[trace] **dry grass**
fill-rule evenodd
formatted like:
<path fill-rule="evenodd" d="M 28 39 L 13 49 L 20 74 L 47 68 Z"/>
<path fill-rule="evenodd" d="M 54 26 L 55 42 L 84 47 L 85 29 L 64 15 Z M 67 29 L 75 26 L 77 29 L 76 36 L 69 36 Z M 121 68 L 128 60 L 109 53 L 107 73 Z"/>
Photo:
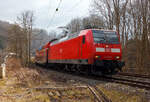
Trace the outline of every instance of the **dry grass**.
<path fill-rule="evenodd" d="M 50 77 L 54 74 L 50 75 L 43 70 L 39 69 L 29 68 L 23 68 L 20 63 L 20 60 L 16 58 L 13 57 L 6 61 L 7 73 L 7 79 L 3 80 L 0 80 L 0 92 L 3 91 L 0 94 L 0 102 L 57 102 L 55 101 L 64 102 L 79 102 L 77 101 L 84 102 L 92 102 L 94 101 L 94 97 L 93 96 L 88 89 L 84 88 L 80 88 L 59 90 L 45 90 L 44 92 L 44 89 L 39 91 L 32 89 L 34 87 L 39 86 L 43 84 L 48 81 L 48 84 L 50 84 L 56 81 L 56 77 Z"/>
<path fill-rule="evenodd" d="M 130 92 L 130 90 L 127 92 L 122 92 L 118 90 L 112 89 L 108 89 L 104 87 L 101 85 L 99 85 L 98 88 L 103 91 L 103 92 L 108 98 L 112 100 L 112 102 L 149 102 L 145 99 L 143 99 L 145 98 L 141 96 L 143 95 L 136 94 L 132 92 Z M 119 86 L 122 87 L 124 86 Z"/>
<path fill-rule="evenodd" d="M 56 76 L 56 74 L 52 72 L 49 74 L 50 73 L 42 69 L 27 68 L 23 68 L 20 63 L 20 60 L 16 58 L 11 58 L 6 62 L 7 66 L 7 79 L 3 80 L 0 80 L 0 102 L 95 102 L 94 96 L 93 95 L 90 91 L 89 89 L 85 88 L 57 89 L 47 89 L 37 90 L 32 87 L 44 86 L 46 84 L 45 83 L 51 86 L 57 87 L 57 85 L 59 86 L 63 85 L 61 86 L 69 87 L 68 83 L 66 86 L 67 80 L 67 79 L 65 76 L 64 78 L 60 75 L 61 76 Z M 104 92 L 104 94 L 114 102 L 146 102 L 141 96 L 136 94 L 130 93 L 121 92 L 116 90 L 112 89 L 113 85 L 111 85 L 111 90 L 108 89 L 100 85 L 101 86 L 97 86 Z M 119 87 L 123 87 L 125 86 L 121 86 Z"/>
<path fill-rule="evenodd" d="M 18 86 L 19 84 L 24 86 L 29 87 L 39 84 L 40 84 L 41 78 L 40 73 L 35 69 L 29 68 L 25 68 L 21 66 L 21 61 L 17 58 L 9 58 L 6 62 L 7 73 L 7 77 L 9 78 L 13 78 L 17 79 L 15 80 Z"/>

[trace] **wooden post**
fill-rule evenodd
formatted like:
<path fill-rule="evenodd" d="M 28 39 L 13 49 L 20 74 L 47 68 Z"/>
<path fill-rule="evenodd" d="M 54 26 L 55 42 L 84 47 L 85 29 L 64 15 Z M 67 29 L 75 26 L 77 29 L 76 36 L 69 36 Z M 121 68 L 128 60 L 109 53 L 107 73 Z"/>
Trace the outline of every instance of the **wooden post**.
<path fill-rule="evenodd" d="M 5 79 L 6 77 L 6 64 L 3 64 L 1 65 L 2 69 L 2 78 Z"/>

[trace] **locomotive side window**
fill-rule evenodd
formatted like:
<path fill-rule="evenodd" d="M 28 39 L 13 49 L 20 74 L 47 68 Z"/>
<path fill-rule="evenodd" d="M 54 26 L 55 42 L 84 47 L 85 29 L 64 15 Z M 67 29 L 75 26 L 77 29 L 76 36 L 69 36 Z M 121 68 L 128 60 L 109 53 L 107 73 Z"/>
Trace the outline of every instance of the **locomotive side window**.
<path fill-rule="evenodd" d="M 82 41 L 83 44 L 85 44 L 85 36 L 84 34 Z"/>
<path fill-rule="evenodd" d="M 114 44 L 119 44 L 119 39 L 116 32 L 112 31 L 106 31 L 96 30 L 92 30 L 93 34 L 94 42 L 97 43 L 101 43 Z"/>

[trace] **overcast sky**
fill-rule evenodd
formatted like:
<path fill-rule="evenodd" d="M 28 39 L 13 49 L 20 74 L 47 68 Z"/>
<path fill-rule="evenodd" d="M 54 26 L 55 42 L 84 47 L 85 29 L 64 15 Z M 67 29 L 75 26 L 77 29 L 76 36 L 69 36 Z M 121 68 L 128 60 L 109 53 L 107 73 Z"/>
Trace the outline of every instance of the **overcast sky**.
<path fill-rule="evenodd" d="M 52 15 L 54 14 L 55 10 L 57 7 L 60 1 L 61 0 L 1 0 L 0 7 L 0 20 L 8 21 L 12 23 L 15 21 L 16 21 L 16 17 L 23 11 L 27 10 L 31 10 L 35 12 L 36 21 L 35 22 L 35 26 L 39 28 L 42 28 L 47 29 L 48 24 L 49 26 L 49 30 L 55 27 L 59 26 L 63 26 L 67 24 L 71 19 L 78 17 L 84 17 L 89 15 L 89 11 L 90 5 L 91 0 L 62 0 L 61 5 L 60 3 L 59 11 L 58 11 L 52 21 Z"/>

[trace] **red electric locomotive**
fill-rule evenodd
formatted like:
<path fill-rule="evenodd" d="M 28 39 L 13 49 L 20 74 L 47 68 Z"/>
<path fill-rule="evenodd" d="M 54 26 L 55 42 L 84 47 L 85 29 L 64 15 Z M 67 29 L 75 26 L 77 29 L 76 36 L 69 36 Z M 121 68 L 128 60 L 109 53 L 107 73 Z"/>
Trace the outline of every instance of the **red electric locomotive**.
<path fill-rule="evenodd" d="M 121 61 L 122 57 L 122 51 L 121 47 L 119 34 L 115 31 L 108 30 L 92 29 L 87 29 L 79 32 L 71 35 L 71 34 L 64 37 L 60 39 L 55 39 L 51 41 L 36 52 L 36 63 L 45 64 L 59 64 L 63 65 L 67 68 L 71 68 L 72 69 L 76 67 L 77 68 L 75 69 L 80 68 L 80 70 L 88 70 L 91 72 L 100 72 L 104 74 L 113 74 L 121 70 L 124 65 L 124 62 Z"/>

